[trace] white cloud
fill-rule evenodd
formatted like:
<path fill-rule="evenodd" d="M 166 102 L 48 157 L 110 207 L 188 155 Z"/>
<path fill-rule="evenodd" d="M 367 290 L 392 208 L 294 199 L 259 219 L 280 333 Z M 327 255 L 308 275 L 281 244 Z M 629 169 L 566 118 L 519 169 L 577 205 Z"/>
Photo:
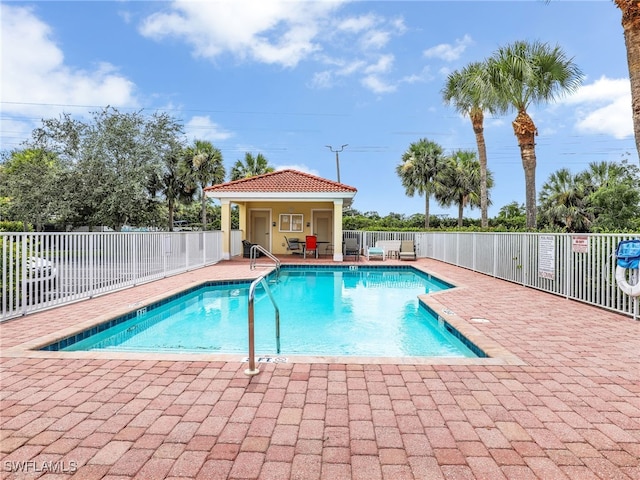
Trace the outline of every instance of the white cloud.
<path fill-rule="evenodd" d="M 473 44 L 473 40 L 469 35 L 465 35 L 462 39 L 456 39 L 455 45 L 447 44 L 440 44 L 425 50 L 422 54 L 427 58 L 437 58 L 449 62 L 457 60 L 463 54 L 467 47 Z"/>
<path fill-rule="evenodd" d="M 326 89 L 332 87 L 334 84 L 334 74 L 330 71 L 326 70 L 321 72 L 317 72 L 314 74 L 310 84 L 312 88 Z"/>
<path fill-rule="evenodd" d="M 403 17 L 388 18 L 371 13 L 335 19 L 335 13 L 346 0 L 303 1 L 277 0 L 221 0 L 213 2 L 195 2 L 187 0 L 174 0 L 168 10 L 149 15 L 141 24 L 140 33 L 158 41 L 168 38 L 177 38 L 190 46 L 194 55 L 214 61 L 229 56 L 242 61 L 278 65 L 293 69 L 302 61 L 318 62 L 321 66 L 307 84 L 313 88 L 330 88 L 351 76 L 360 77 L 361 84 L 378 94 L 396 90 L 378 76 L 389 70 L 394 56 L 382 53 L 394 36 L 402 35 L 406 30 Z"/>
<path fill-rule="evenodd" d="M 580 133 L 593 134 L 605 134 L 610 135 L 617 139 L 627 138 L 633 135 L 633 121 L 631 105 L 631 91 L 629 79 L 611 79 L 604 76 L 590 84 L 583 85 L 576 93 L 562 100 L 560 104 L 577 105 L 577 118 L 576 128 Z"/>
<path fill-rule="evenodd" d="M 373 92 L 377 94 L 390 93 L 396 91 L 397 87 L 390 83 L 384 81 L 383 79 L 376 75 L 368 75 L 363 78 L 361 82 L 367 88 Z"/>
<path fill-rule="evenodd" d="M 224 140 L 231 138 L 234 134 L 231 132 L 223 129 L 216 123 L 212 121 L 209 116 L 194 116 L 185 124 L 185 132 L 190 141 L 194 139 L 213 141 L 212 142 Z"/>
<path fill-rule="evenodd" d="M 387 45 L 390 40 L 391 36 L 390 32 L 378 30 L 372 30 L 365 33 L 362 38 L 361 43 L 364 49 L 378 49 L 382 48 Z"/>
<path fill-rule="evenodd" d="M 88 105 L 95 111 L 95 106 L 116 105 L 120 107 L 138 107 L 134 93 L 134 84 L 124 76 L 120 75 L 115 67 L 107 63 L 99 63 L 91 70 L 83 70 L 66 64 L 63 52 L 54 39 L 54 35 L 49 26 L 36 17 L 31 8 L 2 4 L 2 11 L 0 28 L 1 42 L 3 46 L 1 59 L 2 85 L 0 92 L 3 114 L 2 131 L 31 130 L 35 127 L 32 120 L 21 120 L 15 117 L 48 118 L 56 116 L 63 111 L 75 114 L 86 114 Z M 14 146 L 10 140 L 7 145 L 3 137 L 3 146 Z M 85 106 L 80 111 L 72 106 Z M 18 123 L 23 124 L 21 129 Z"/>
<path fill-rule="evenodd" d="M 320 176 L 319 172 L 315 169 L 311 168 L 304 164 L 290 164 L 286 165 L 277 165 L 275 168 L 276 171 L 291 169 L 307 173 L 316 176 Z"/>
<path fill-rule="evenodd" d="M 228 52 L 241 60 L 249 59 L 269 64 L 277 64 L 287 67 L 293 67 L 314 52 L 322 49 L 316 39 L 323 23 L 331 12 L 339 6 L 340 2 L 319 1 L 309 2 L 295 2 L 275 0 L 224 0 L 213 2 L 195 2 L 187 0 L 177 0 L 172 3 L 169 12 L 161 12 L 151 15 L 142 23 L 140 30 L 143 35 L 158 40 L 168 37 L 178 37 L 192 46 L 196 56 L 213 59 Z"/>
<path fill-rule="evenodd" d="M 351 17 L 343 20 L 338 23 L 337 28 L 339 30 L 352 33 L 359 33 L 363 31 L 366 31 L 376 26 L 379 22 L 379 18 L 372 14 L 364 15 L 356 17 Z"/>
<path fill-rule="evenodd" d="M 389 54 L 383 55 L 379 57 L 377 62 L 366 67 L 364 72 L 368 74 L 377 73 L 384 73 L 389 72 L 392 68 L 394 61 L 394 56 Z"/>
<path fill-rule="evenodd" d="M 402 78 L 401 81 L 403 83 L 414 84 L 412 83 L 426 82 L 432 80 L 434 77 L 430 70 L 429 66 L 425 66 L 420 73 L 408 75 Z"/>

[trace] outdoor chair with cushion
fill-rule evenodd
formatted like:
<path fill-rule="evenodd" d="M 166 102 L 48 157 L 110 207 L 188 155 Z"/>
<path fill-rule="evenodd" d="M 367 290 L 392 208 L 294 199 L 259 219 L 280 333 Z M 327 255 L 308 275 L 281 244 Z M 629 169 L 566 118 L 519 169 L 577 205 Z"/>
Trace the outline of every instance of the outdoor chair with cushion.
<path fill-rule="evenodd" d="M 386 257 L 385 253 L 385 249 L 382 247 L 377 245 L 374 247 L 368 247 L 366 253 L 366 257 L 368 262 L 369 261 L 371 257 L 378 257 L 382 260 L 384 261 Z"/>
<path fill-rule="evenodd" d="M 347 256 L 353 255 L 356 261 L 359 261 L 360 251 L 360 246 L 356 238 L 345 238 L 344 247 L 344 255 Z"/>
<path fill-rule="evenodd" d="M 287 246 L 287 250 L 292 254 L 299 254 L 303 253 L 302 247 L 300 243 L 298 238 L 291 238 L 289 239 L 285 236 L 284 238 L 286 242 Z"/>
<path fill-rule="evenodd" d="M 403 240 L 400 245 L 399 258 L 401 260 L 416 260 L 417 257 L 416 254 L 414 242 L 411 240 Z"/>
<path fill-rule="evenodd" d="M 251 248 L 254 244 L 246 240 L 242 240 L 243 248 L 243 258 L 250 258 L 250 252 Z M 258 250 L 256 256 L 259 257 L 263 255 L 263 253 L 262 252 Z"/>

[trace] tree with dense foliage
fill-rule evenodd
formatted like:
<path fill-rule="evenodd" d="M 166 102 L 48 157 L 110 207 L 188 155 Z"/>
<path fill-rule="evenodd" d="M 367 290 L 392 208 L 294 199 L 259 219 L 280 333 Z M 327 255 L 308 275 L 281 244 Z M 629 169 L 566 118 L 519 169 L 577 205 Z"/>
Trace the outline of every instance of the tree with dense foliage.
<path fill-rule="evenodd" d="M 526 210 L 524 205 L 514 201 L 500 208 L 500 209 L 496 218 L 492 220 L 491 224 L 497 227 L 503 227 L 509 229 L 521 229 L 526 227 Z"/>
<path fill-rule="evenodd" d="M 6 200 L 6 207 L 7 217 L 13 220 L 20 220 L 23 224 L 23 230 L 28 232 L 28 225 L 32 223 L 37 231 L 42 231 L 45 224 L 51 223 L 59 212 L 60 200 L 59 182 L 64 168 L 58 156 L 42 149 L 26 149 L 13 151 L 1 168 L 2 195 Z"/>
<path fill-rule="evenodd" d="M 485 112 L 493 114 L 505 110 L 505 105 L 500 104 L 495 94 L 495 90 L 487 75 L 487 63 L 475 62 L 468 65 L 459 71 L 455 71 L 448 75 L 445 86 L 442 91 L 445 102 L 454 106 L 459 113 L 470 118 L 476 141 L 480 166 L 480 193 L 481 227 L 488 227 L 488 213 L 487 158 L 486 145 L 484 135 L 484 116 Z"/>
<path fill-rule="evenodd" d="M 246 152 L 244 162 L 240 160 L 237 160 L 232 168 L 231 175 L 231 179 L 232 181 L 264 174 L 275 171 L 274 167 L 270 166 L 266 158 L 259 152 L 255 157 L 249 152 Z"/>
<path fill-rule="evenodd" d="M 487 62 L 488 72 L 499 99 L 507 104 L 518 113 L 512 124 L 520 149 L 525 178 L 527 227 L 533 230 L 536 226 L 536 198 L 535 175 L 536 166 L 535 137 L 538 133 L 535 124 L 527 111 L 529 105 L 551 102 L 563 95 L 574 92 L 582 83 L 582 73 L 578 67 L 564 52 L 559 46 L 552 47 L 545 43 L 538 42 L 530 43 L 523 41 L 517 41 L 504 47 L 499 48 Z"/>
<path fill-rule="evenodd" d="M 607 162 L 592 162 L 585 171 L 573 174 L 566 168 L 561 169 L 551 175 L 540 192 L 540 222 L 542 226 L 555 228 L 559 227 L 570 232 L 587 232 L 637 230 L 640 226 L 640 169 L 634 165 L 628 165 L 626 161 L 621 163 Z"/>
<path fill-rule="evenodd" d="M 58 119 L 44 120 L 42 127 L 34 130 L 32 143 L 34 147 L 55 153 L 69 165 L 69 172 L 60 183 L 65 192 L 65 221 L 75 226 L 87 225 L 91 226 L 106 225 L 118 231 L 125 225 L 146 226 L 158 222 L 159 205 L 153 191 L 154 181 L 161 175 L 164 159 L 172 150 L 181 132 L 181 127 L 174 119 L 165 114 L 143 116 L 141 112 L 123 113 L 112 107 L 93 113 L 92 122 L 86 123 L 73 119 L 67 114 Z"/>
<path fill-rule="evenodd" d="M 590 163 L 588 169 L 579 175 L 580 180 L 586 184 L 590 193 L 588 199 L 591 212 L 594 219 L 591 231 L 622 231 L 627 230 L 640 231 L 640 169 L 635 165 L 629 165 L 625 160 L 621 163 L 605 162 L 598 162 Z"/>
<path fill-rule="evenodd" d="M 632 0 L 613 0 L 622 13 L 622 25 L 624 33 L 630 81 L 631 85 L 632 111 L 636 148 L 640 160 L 640 2 Z"/>
<path fill-rule="evenodd" d="M 437 181 L 438 188 L 435 194 L 441 205 L 449 207 L 455 204 L 458 208 L 458 226 L 462 228 L 464 207 L 480 207 L 481 187 L 481 164 L 476 158 L 475 152 L 467 150 L 457 150 L 446 160 L 445 168 L 438 172 Z M 493 185 L 493 177 L 491 171 L 485 171 L 486 188 L 490 189 Z"/>
<path fill-rule="evenodd" d="M 174 222 L 176 207 L 178 202 L 190 203 L 193 199 L 195 191 L 195 187 L 188 177 L 189 168 L 185 154 L 185 150 L 177 143 L 173 150 L 168 153 L 164 160 L 164 166 L 162 174 L 157 181 L 157 189 L 161 192 L 165 199 L 167 204 L 167 227 L 169 231 L 174 231 Z"/>
<path fill-rule="evenodd" d="M 212 145 L 210 141 L 195 140 L 192 146 L 187 148 L 187 156 L 190 173 L 189 176 L 192 182 L 199 186 L 201 194 L 201 217 L 202 229 L 206 231 L 207 225 L 207 202 L 208 198 L 203 190 L 208 186 L 223 183 L 226 175 L 221 151 Z"/>
<path fill-rule="evenodd" d="M 436 176 L 440 170 L 444 168 L 445 159 L 443 148 L 435 142 L 423 138 L 416 142 L 412 143 L 408 149 L 403 154 L 400 164 L 396 166 L 396 173 L 400 178 L 406 193 L 409 197 L 413 197 L 417 193 L 425 196 L 425 228 L 429 228 L 429 217 L 430 197 L 436 192 Z"/>
<path fill-rule="evenodd" d="M 590 212 L 588 198 L 589 192 L 588 185 L 581 181 L 581 176 L 572 174 L 567 168 L 563 168 L 551 174 L 549 178 L 543 185 L 539 195 L 540 205 L 539 212 L 541 224 L 551 227 L 560 227 L 569 232 L 588 232 L 593 221 L 593 217 Z"/>

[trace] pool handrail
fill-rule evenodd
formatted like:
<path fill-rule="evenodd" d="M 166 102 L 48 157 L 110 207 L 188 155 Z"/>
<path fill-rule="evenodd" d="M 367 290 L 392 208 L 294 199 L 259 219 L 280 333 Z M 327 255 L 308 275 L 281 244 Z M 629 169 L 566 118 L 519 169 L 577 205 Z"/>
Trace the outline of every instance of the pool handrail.
<path fill-rule="evenodd" d="M 248 323 L 249 357 L 249 368 L 245 370 L 244 374 L 251 376 L 257 375 L 260 369 L 256 368 L 255 357 L 255 343 L 254 314 L 255 292 L 258 284 L 261 284 L 273 304 L 275 311 L 276 341 L 277 353 L 280 354 L 280 329 L 279 310 L 265 277 L 271 272 L 263 272 L 260 276 L 253 280 L 249 288 L 248 299 Z"/>
<path fill-rule="evenodd" d="M 280 260 L 262 246 L 258 244 L 253 244 L 250 249 L 250 269 L 254 270 L 257 265 L 256 261 L 258 257 L 258 252 L 260 252 L 274 261 L 276 268 L 276 276 L 279 276 L 280 267 L 281 263 Z"/>

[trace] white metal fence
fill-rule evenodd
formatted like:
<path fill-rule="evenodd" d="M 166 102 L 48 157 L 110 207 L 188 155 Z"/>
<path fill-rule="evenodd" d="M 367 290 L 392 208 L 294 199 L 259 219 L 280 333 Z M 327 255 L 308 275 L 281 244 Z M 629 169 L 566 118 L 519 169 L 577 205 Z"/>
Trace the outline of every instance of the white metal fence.
<path fill-rule="evenodd" d="M 222 257 L 222 233 L 218 231 L 201 232 L 117 233 L 0 233 L 0 278 L 3 302 L 0 306 L 0 321 L 6 319 L 166 277 L 218 262 Z M 345 231 L 345 237 L 356 237 L 363 248 L 374 246 L 377 240 L 414 240 L 418 257 L 431 258 L 526 286 L 636 317 L 640 314 L 638 301 L 620 291 L 615 282 L 615 249 L 620 241 L 640 237 L 640 235 L 594 234 L 477 233 L 465 232 L 379 232 Z M 232 231 L 230 254 L 234 256 L 242 254 L 242 231 Z"/>
<path fill-rule="evenodd" d="M 357 237 L 363 247 L 372 246 L 379 240 L 414 240 L 418 257 L 431 258 L 533 288 L 636 317 L 640 314 L 637 300 L 623 293 L 617 286 L 615 279 L 616 258 L 615 251 L 619 241 L 640 237 L 640 233 L 633 235 L 609 234 L 566 234 L 510 233 L 436 232 L 373 232 L 347 231 L 344 236 Z"/>
<path fill-rule="evenodd" d="M 0 233 L 0 278 L 2 290 L 1 320 L 56 306 L 158 279 L 215 263 L 221 259 L 222 249 L 222 236 L 220 230 L 202 232 L 112 233 Z M 240 244 L 241 232 L 232 232 L 233 243 Z"/>

